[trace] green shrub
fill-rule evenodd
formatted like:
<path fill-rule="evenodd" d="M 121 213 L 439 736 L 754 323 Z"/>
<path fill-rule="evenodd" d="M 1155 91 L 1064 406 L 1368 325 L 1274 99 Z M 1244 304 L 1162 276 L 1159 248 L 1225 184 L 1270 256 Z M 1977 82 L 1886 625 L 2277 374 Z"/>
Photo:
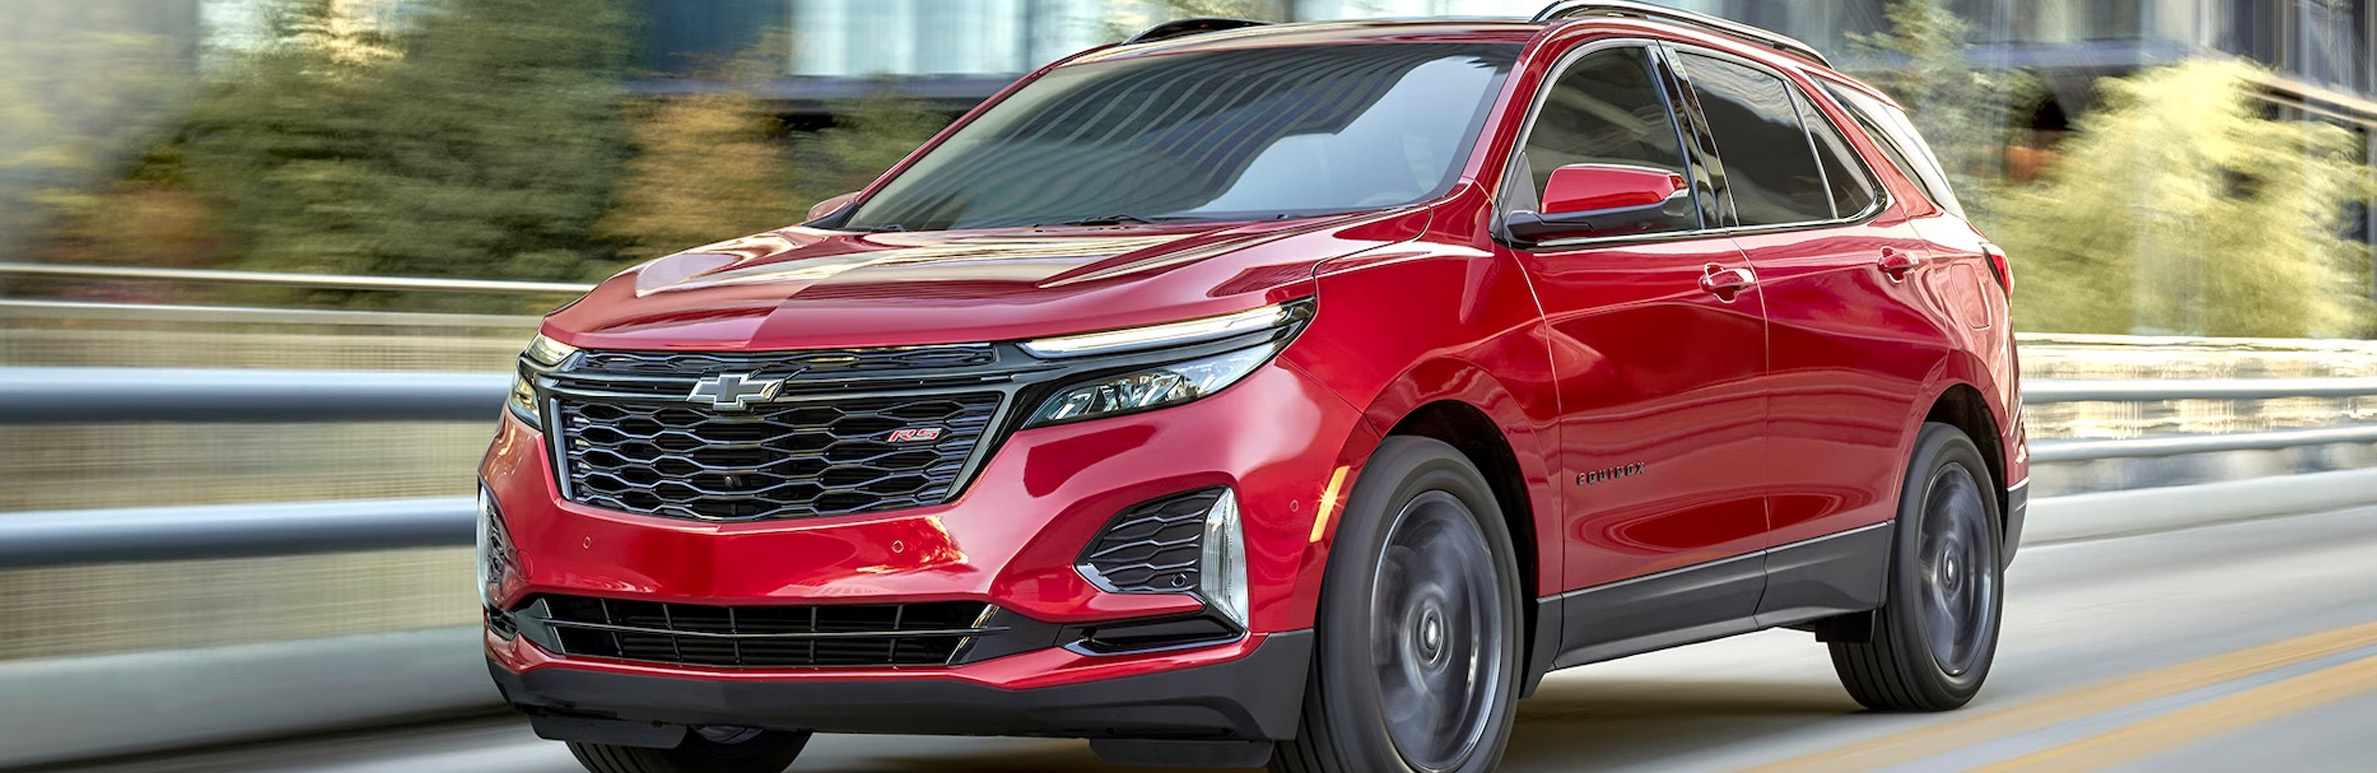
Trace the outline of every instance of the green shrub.
<path fill-rule="evenodd" d="M 1985 229 L 2012 254 L 2018 280 L 2014 322 L 2022 329 L 2067 332 L 2291 337 L 2363 335 L 2369 324 L 2367 245 L 2343 237 L 2351 204 L 2368 199 L 2373 174 L 2351 132 L 2329 124 L 2268 118 L 2269 106 L 2255 95 L 2256 68 L 2237 61 L 2206 58 L 2099 82 L 2103 105 L 2078 119 L 2075 134 L 2060 147 L 2061 159 L 2037 185 L 2004 189 L 1995 221 Z"/>

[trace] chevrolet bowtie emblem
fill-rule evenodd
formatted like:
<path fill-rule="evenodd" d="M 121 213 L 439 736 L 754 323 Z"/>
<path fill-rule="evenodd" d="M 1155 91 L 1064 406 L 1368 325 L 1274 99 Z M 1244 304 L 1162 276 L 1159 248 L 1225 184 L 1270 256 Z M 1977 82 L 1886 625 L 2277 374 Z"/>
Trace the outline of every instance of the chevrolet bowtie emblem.
<path fill-rule="evenodd" d="M 787 378 L 765 378 L 749 373 L 737 374 L 732 373 L 706 377 L 696 382 L 688 396 L 688 401 L 707 402 L 720 410 L 745 410 L 751 403 L 769 401 L 777 396 Z"/>

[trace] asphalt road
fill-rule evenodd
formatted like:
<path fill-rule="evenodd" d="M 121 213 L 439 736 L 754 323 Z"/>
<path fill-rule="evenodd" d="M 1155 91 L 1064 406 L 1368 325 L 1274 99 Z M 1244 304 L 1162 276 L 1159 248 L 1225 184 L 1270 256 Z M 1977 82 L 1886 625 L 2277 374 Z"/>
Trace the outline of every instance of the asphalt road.
<path fill-rule="evenodd" d="M 1837 686 L 1822 648 L 1806 634 L 1776 631 L 1557 673 L 1523 706 L 1505 771 L 2140 771 L 2377 772 L 2377 507 L 2026 550 L 2010 575 L 2007 629 L 1995 673 L 1982 697 L 1963 711 L 1936 716 L 1862 713 Z M 574 773 L 580 770 L 561 746 L 535 740 L 516 719 L 490 718 L 55 770 L 87 773 Z M 795 771 L 980 772 L 1103 771 L 1081 742 L 845 736 L 818 738 Z"/>

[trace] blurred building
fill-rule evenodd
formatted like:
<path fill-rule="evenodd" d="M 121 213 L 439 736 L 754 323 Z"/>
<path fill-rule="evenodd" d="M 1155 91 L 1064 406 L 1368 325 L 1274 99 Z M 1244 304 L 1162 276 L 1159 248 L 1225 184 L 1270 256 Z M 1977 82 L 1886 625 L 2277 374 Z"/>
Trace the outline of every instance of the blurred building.
<path fill-rule="evenodd" d="M 746 50 L 768 29 L 791 30 L 785 77 L 774 90 L 791 113 L 822 109 L 831 99 L 871 89 L 870 79 L 894 78 L 910 91 L 954 106 L 983 98 L 1016 75 L 1162 18 L 1181 4 L 1147 0 L 640 0 L 649 20 L 645 66 L 660 76 L 644 83 L 652 90 L 700 88 L 684 80 L 702 62 Z M 2201 54 L 2233 54 L 2268 64 L 2281 73 L 2268 84 L 2270 98 L 2289 107 L 2363 126 L 2377 123 L 2377 97 L 2377 0 L 1952 0 L 1951 5 L 1974 24 L 1977 61 L 1988 65 L 2026 68 L 2038 73 L 2054 94 L 2036 119 L 2041 130 L 2059 130 L 2093 102 L 2090 84 L 2098 78 Z M 1882 31 L 1885 0 L 1663 0 L 1663 4 L 1735 18 L 1801 38 L 1855 66 L 1887 64 L 1855 60 L 1851 36 Z M 1525 16 L 1539 10 L 1545 0 L 1257 0 L 1249 5 L 1266 16 L 1292 20 L 1436 15 Z"/>
<path fill-rule="evenodd" d="M 783 74 L 767 87 L 788 114 L 820 114 L 838 99 L 861 95 L 888 83 L 956 110 L 976 103 L 1024 72 L 1197 7 L 1233 7 L 1210 0 L 633 0 L 644 19 L 639 90 L 654 94 L 722 88 L 701 76 L 723 61 L 773 46 Z M 2266 85 L 2270 99 L 2290 109 L 2364 127 L 2377 123 L 2377 0 L 1949 0 L 1973 25 L 1978 64 L 2033 70 L 2054 93 L 2035 119 L 2042 131 L 2056 131 L 2093 103 L 2093 80 L 2196 55 L 2235 55 L 2271 65 L 2278 74 Z M 1855 57 L 1854 36 L 1883 31 L 1886 0 L 1652 0 L 1665 5 L 1734 18 L 1804 39 L 1852 69 L 1890 65 Z M 1416 16 L 1529 16 L 1550 0 L 1236 0 L 1251 15 L 1295 21 Z M 260 33 L 263 14 L 276 0 L 132 0 L 160 11 L 150 23 L 203 31 L 209 43 L 233 46 Z M 332 0 L 361 25 L 398 25 L 426 0 Z M 125 0 L 90 0 L 91 7 L 121 6 Z"/>
<path fill-rule="evenodd" d="M 767 90 L 787 116 L 823 119 L 839 101 L 890 86 L 956 112 L 977 103 L 1021 74 L 1079 50 L 1127 35 L 1186 8 L 1216 5 L 1155 0 L 638 0 L 648 18 L 642 90 L 662 93 L 719 87 L 694 76 L 701 63 L 748 50 L 770 29 L 786 30 L 783 74 Z M 2016 119 L 2032 129 L 2026 141 L 2006 150 L 2007 173 L 2026 179 L 2053 160 L 2052 145 L 2097 101 L 2096 80 L 2197 56 L 2237 56 L 2272 67 L 2260 90 L 2278 116 L 2330 122 L 2350 128 L 2377 154 L 2377 0 L 1948 0 L 1973 28 L 1971 59 L 1981 67 L 2027 69 L 2045 86 L 2045 98 L 2019 107 Z M 1728 17 L 1795 36 L 1832 55 L 1846 70 L 1881 69 L 1899 64 L 1858 54 L 1857 37 L 1885 31 L 1888 0 L 1653 0 L 1665 5 Z M 1531 16 L 1549 0 L 1249 0 L 1238 5 L 1257 16 L 1295 21 L 1410 16 Z M 2365 211 L 2355 229 L 2360 240 L 2377 240 Z"/>

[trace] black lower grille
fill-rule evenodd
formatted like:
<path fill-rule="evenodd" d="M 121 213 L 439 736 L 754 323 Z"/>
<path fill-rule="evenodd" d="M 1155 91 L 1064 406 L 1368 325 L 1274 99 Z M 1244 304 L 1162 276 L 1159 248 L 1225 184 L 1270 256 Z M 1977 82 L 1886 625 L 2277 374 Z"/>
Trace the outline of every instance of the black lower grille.
<path fill-rule="evenodd" d="M 913 396 L 848 398 L 754 405 L 746 410 L 722 410 L 697 403 L 566 398 L 558 401 L 557 415 L 570 498 L 583 504 L 636 513 L 715 520 L 734 520 L 862 513 L 939 504 L 951 496 L 1003 398 L 997 391 Z"/>
<path fill-rule="evenodd" d="M 992 608 L 980 602 L 942 602 L 907 604 L 789 606 L 716 606 L 548 595 L 521 611 L 525 629 L 552 632 L 545 643 L 566 655 L 687 665 L 741 667 L 864 667 L 949 665 L 967 640 L 999 631 L 984 625 Z"/>
<path fill-rule="evenodd" d="M 1178 592 L 1194 590 L 1199 584 L 1199 562 L 1205 525 L 1203 519 L 1225 490 L 1216 488 L 1198 491 L 1134 505 L 1117 514 L 1084 551 L 1080 564 L 1112 590 L 1120 592 Z"/>

